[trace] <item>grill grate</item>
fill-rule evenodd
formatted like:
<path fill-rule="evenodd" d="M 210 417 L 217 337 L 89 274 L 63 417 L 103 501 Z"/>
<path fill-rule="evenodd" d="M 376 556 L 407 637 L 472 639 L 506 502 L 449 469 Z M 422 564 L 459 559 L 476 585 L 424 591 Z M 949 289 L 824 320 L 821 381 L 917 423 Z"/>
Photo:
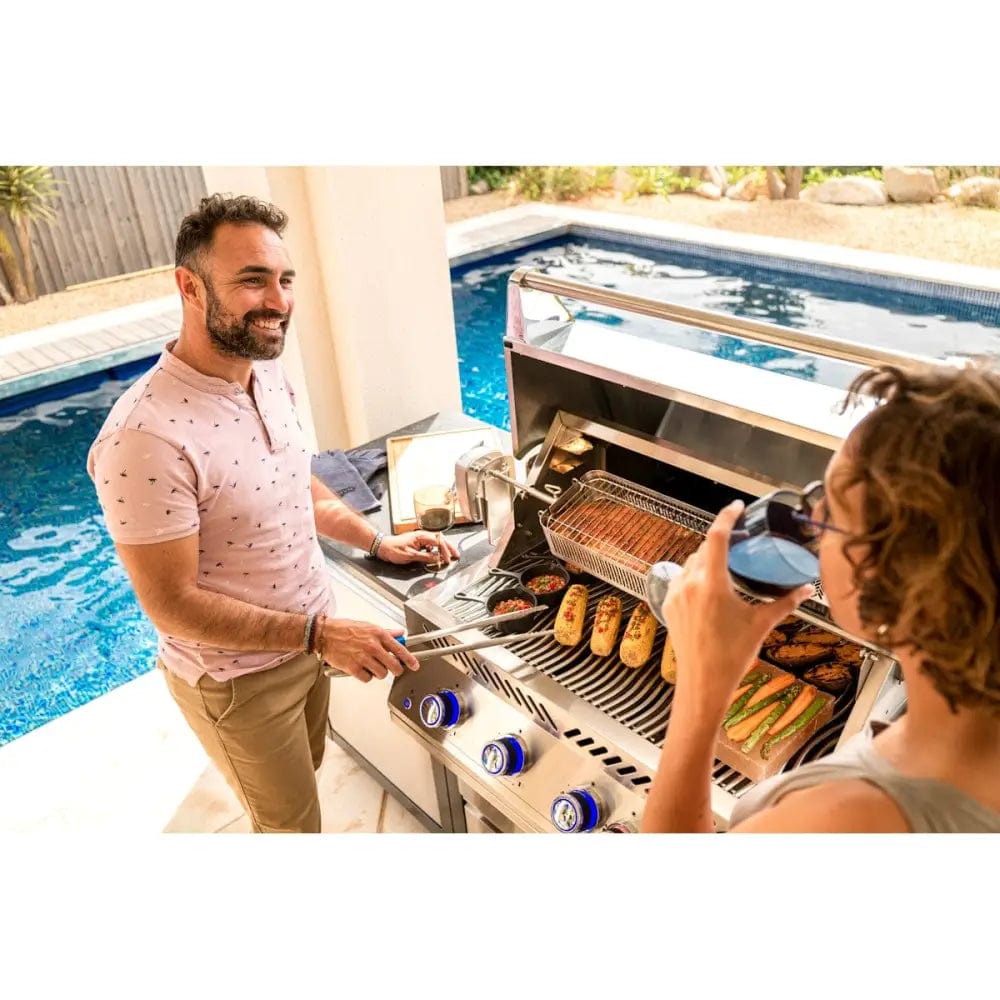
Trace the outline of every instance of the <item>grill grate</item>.
<path fill-rule="evenodd" d="M 643 597 L 645 576 L 653 563 L 667 559 L 681 564 L 698 547 L 712 519 L 695 509 L 602 471 L 591 471 L 578 479 L 567 493 L 539 516 L 548 545 L 553 554 L 638 599 Z"/>
<path fill-rule="evenodd" d="M 659 668 L 666 631 L 660 628 L 648 664 L 636 670 L 623 666 L 616 657 L 601 658 L 591 654 L 587 640 L 572 648 L 558 645 L 552 637 L 519 642 L 515 651 L 521 659 L 560 683 L 563 687 L 658 748 L 663 746 L 674 688 L 662 681 Z M 832 718 L 785 766 L 785 770 L 832 752 L 855 697 L 852 687 L 837 697 Z M 752 780 L 718 760 L 712 774 L 713 783 L 738 798 L 753 786 Z M 500 692 L 507 694 L 497 674 L 471 654 L 459 654 L 475 676 Z M 598 601 L 608 594 L 624 595 L 604 582 L 589 582 L 588 616 L 583 633 L 588 636 Z M 471 621 L 483 614 L 480 603 L 452 599 L 443 606 L 458 620 Z M 468 589 L 470 595 L 486 599 L 493 591 L 509 585 L 509 577 L 491 574 Z M 505 569 L 515 572 L 548 555 L 543 548 L 524 554 Z M 555 729 L 551 719 L 541 704 L 532 701 L 528 711 Z M 553 627 L 557 611 L 555 607 L 537 618 L 539 630 Z M 623 598 L 623 622 L 638 602 Z M 482 630 L 487 634 L 500 633 L 489 625 Z"/>

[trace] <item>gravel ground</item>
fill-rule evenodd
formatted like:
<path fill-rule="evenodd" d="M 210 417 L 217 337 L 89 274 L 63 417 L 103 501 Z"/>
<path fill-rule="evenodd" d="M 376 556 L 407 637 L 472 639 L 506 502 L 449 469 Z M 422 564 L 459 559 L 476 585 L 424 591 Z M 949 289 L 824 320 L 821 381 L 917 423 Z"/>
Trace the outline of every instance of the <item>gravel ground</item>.
<path fill-rule="evenodd" d="M 573 203 L 583 208 L 657 218 L 690 225 L 814 242 L 964 264 L 1000 268 L 1000 212 L 987 209 L 954 206 L 949 203 L 922 205 L 889 205 L 881 207 L 834 206 L 802 201 L 713 201 L 690 194 L 675 194 L 668 200 L 657 195 L 638 197 L 625 202 L 618 194 L 595 194 Z M 445 217 L 450 222 L 505 208 L 522 202 L 517 196 L 506 190 L 446 202 Z"/>
<path fill-rule="evenodd" d="M 580 207 L 663 219 L 692 225 L 816 242 L 965 264 L 1000 268 L 1000 212 L 976 208 L 956 207 L 948 203 L 925 205 L 891 205 L 875 208 L 825 205 L 802 201 L 758 202 L 710 201 L 691 194 L 677 194 L 668 200 L 658 196 L 638 197 L 625 202 L 618 194 L 595 194 L 576 201 Z M 171 294 L 175 289 L 172 270 L 44 296 L 30 304 L 0 307 L 0 336 L 45 326 L 116 307 Z M 445 202 L 445 215 L 448 222 L 473 217 L 521 203 L 523 199 L 506 190 Z"/>

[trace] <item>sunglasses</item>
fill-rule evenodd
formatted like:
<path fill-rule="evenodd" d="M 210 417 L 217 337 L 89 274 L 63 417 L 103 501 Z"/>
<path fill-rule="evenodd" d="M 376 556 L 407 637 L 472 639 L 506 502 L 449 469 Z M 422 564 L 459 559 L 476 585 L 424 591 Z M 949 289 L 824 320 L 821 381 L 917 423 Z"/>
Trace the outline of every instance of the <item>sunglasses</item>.
<path fill-rule="evenodd" d="M 845 530 L 816 515 L 825 513 L 825 487 L 823 481 L 815 481 L 798 490 L 786 489 L 776 491 L 765 498 L 769 503 L 778 504 L 787 509 L 787 514 L 795 524 L 801 541 L 810 548 L 816 547 L 823 532 L 830 531 L 839 534 L 848 534 Z"/>

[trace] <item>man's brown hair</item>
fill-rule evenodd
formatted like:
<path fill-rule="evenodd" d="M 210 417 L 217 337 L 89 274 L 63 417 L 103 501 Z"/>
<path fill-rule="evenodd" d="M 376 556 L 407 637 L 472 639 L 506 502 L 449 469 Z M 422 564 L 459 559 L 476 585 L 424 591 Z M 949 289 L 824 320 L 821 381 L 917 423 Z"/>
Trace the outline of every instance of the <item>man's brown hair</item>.
<path fill-rule="evenodd" d="M 288 223 L 288 216 L 282 210 L 271 204 L 255 197 L 243 195 L 235 196 L 215 193 L 201 199 L 198 209 L 185 216 L 179 227 L 175 248 L 175 267 L 184 266 L 199 273 L 198 260 L 201 253 L 210 247 L 216 230 L 222 224 L 257 224 L 265 226 L 281 237 Z"/>

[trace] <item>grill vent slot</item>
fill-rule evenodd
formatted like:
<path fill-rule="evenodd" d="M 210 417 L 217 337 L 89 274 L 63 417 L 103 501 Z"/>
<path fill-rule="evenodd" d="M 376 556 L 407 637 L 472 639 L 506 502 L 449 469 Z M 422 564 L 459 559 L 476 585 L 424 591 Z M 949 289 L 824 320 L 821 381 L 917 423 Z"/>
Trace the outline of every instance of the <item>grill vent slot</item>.
<path fill-rule="evenodd" d="M 594 756 L 602 756 L 608 754 L 608 749 L 602 745 L 601 747 L 597 747 L 589 749 L 589 753 Z"/>

